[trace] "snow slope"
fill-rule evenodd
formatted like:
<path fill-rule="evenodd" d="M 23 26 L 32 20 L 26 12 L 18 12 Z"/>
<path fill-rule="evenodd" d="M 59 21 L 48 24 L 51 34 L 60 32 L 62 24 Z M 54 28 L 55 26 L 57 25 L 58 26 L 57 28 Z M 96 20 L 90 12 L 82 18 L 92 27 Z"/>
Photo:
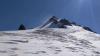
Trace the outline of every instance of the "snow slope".
<path fill-rule="evenodd" d="M 67 29 L 59 28 L 50 28 L 38 29 L 40 28 L 28 30 L 18 31 L 6 31 L 0 32 L 0 56 L 100 56 L 100 35 L 95 33 L 90 32 L 85 30 L 81 27 L 77 26 L 67 26 Z"/>

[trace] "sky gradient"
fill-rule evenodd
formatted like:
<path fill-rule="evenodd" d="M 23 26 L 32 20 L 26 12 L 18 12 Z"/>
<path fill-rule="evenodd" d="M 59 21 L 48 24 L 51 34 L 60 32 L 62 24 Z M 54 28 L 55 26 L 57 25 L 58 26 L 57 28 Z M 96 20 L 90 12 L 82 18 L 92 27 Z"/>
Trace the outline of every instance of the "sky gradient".
<path fill-rule="evenodd" d="M 84 25 L 89 27 L 95 31 L 99 33 L 100 33 L 100 29 L 99 31 L 100 25 L 99 26 L 100 22 L 100 0 L 0 0 L 0 28 L 1 32 L 3 30 L 14 30 L 18 29 L 18 28 L 20 24 L 23 24 L 27 27 L 25 28 L 30 28 L 28 29 L 36 27 L 40 25 L 46 20 L 50 17 L 53 16 L 57 16 L 59 18 L 65 18 L 70 20 L 73 21 L 77 22 L 79 24 Z"/>

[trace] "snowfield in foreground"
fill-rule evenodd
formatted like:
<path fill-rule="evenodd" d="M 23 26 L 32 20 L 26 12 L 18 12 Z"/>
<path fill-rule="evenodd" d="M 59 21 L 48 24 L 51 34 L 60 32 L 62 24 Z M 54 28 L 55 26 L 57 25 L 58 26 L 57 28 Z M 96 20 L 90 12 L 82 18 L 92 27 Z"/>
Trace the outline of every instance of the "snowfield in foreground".
<path fill-rule="evenodd" d="M 100 35 L 98 34 L 87 31 L 82 28 L 78 26 L 67 26 L 67 29 L 58 28 L 54 28 L 38 29 L 39 28 L 35 29 L 28 30 L 18 31 L 6 31 L 0 32 L 0 56 L 100 56 Z"/>

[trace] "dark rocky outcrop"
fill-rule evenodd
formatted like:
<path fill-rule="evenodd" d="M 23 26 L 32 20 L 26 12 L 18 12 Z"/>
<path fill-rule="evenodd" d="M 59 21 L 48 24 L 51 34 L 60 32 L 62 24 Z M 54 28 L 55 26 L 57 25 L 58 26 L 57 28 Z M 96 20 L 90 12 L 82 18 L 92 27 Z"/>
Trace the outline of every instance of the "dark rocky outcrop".
<path fill-rule="evenodd" d="M 26 30 L 25 26 L 22 24 L 21 24 L 18 29 L 19 30 Z"/>
<path fill-rule="evenodd" d="M 58 23 L 57 19 L 58 21 L 58 18 L 54 16 L 48 20 L 50 21 L 48 22 L 52 22 L 56 24 Z"/>
<path fill-rule="evenodd" d="M 86 30 L 93 32 L 95 32 L 93 30 L 86 26 L 82 27 Z"/>
<path fill-rule="evenodd" d="M 63 25 L 70 25 L 71 27 L 71 22 L 69 20 L 65 19 L 62 19 L 58 22 L 61 23 Z"/>

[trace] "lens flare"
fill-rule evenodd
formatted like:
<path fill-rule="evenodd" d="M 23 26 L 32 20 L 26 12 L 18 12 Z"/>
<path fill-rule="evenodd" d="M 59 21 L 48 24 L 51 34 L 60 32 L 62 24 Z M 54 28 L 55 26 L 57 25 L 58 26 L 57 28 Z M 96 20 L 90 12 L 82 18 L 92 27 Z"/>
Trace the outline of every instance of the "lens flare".
<path fill-rule="evenodd" d="M 93 26 L 99 27 L 94 24 L 97 24 L 97 23 L 95 19 L 96 18 L 94 14 L 93 4 L 92 3 L 93 3 L 93 0 L 79 0 L 79 4 L 80 6 L 79 5 L 80 15 L 82 16 L 80 17 L 81 18 L 81 17 L 85 17 L 86 19 L 89 19 L 90 23 L 92 23 Z M 94 29 L 95 27 L 93 27 Z M 86 15 L 83 15 L 86 14 Z M 85 13 L 83 14 L 83 13 Z M 88 16 L 87 15 L 88 15 Z"/>

